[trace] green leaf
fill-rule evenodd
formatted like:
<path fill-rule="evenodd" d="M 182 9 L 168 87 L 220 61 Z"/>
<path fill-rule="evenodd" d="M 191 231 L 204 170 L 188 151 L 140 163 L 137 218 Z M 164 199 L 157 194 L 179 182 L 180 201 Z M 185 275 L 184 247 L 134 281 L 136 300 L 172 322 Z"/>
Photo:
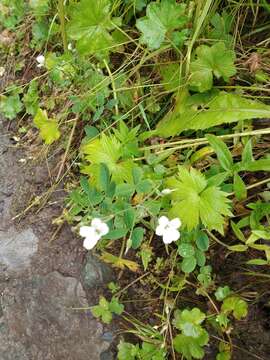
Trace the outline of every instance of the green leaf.
<path fill-rule="evenodd" d="M 201 231 L 199 231 L 196 235 L 196 244 L 199 250 L 200 249 L 202 251 L 207 251 L 209 247 L 209 238 L 205 232 Z"/>
<path fill-rule="evenodd" d="M 111 312 L 116 314 L 117 315 L 121 315 L 124 310 L 124 305 L 118 302 L 120 301 L 115 297 L 114 296 L 111 300 L 111 302 L 109 304 L 109 309 Z"/>
<path fill-rule="evenodd" d="M 109 189 L 110 179 L 110 175 L 108 167 L 103 163 L 101 163 L 100 166 L 100 186 L 101 190 L 107 193 L 108 187 Z"/>
<path fill-rule="evenodd" d="M 209 31 L 207 38 L 217 40 L 222 40 L 225 44 L 228 47 L 232 47 L 233 37 L 230 33 L 232 27 L 233 21 L 233 16 L 229 14 L 224 10 L 221 15 L 217 13 L 210 19 L 210 22 L 213 27 L 214 28 Z"/>
<path fill-rule="evenodd" d="M 241 241 L 245 243 L 246 241 L 246 239 L 244 235 L 237 224 L 235 224 L 232 220 L 231 222 L 231 226 L 234 233 L 237 238 Z"/>
<path fill-rule="evenodd" d="M 179 217 L 185 227 L 189 230 L 196 228 L 199 225 L 200 221 L 210 230 L 216 230 L 223 234 L 223 224 L 224 220 L 223 216 L 232 216 L 229 207 L 230 201 L 227 197 L 226 193 L 221 191 L 217 186 L 208 186 L 205 176 L 198 171 L 192 168 L 188 171 L 185 167 L 181 167 L 179 171 L 178 177 L 171 177 L 167 183 L 168 187 L 174 189 L 171 195 L 172 208 L 169 214 L 173 217 Z"/>
<path fill-rule="evenodd" d="M 22 103 L 18 94 L 13 94 L 15 95 L 4 96 L 0 96 L 0 113 L 6 118 L 11 120 L 16 118 L 17 114 L 18 114 L 22 111 L 23 107 Z"/>
<path fill-rule="evenodd" d="M 243 151 L 242 154 L 242 164 L 248 164 L 254 161 L 252 149 L 252 141 L 253 140 L 249 139 L 245 146 Z"/>
<path fill-rule="evenodd" d="M 142 261 L 144 269 L 144 271 L 146 271 L 150 262 L 151 262 L 153 255 L 153 253 L 152 249 L 149 245 L 145 244 L 143 244 L 141 248 L 140 254 Z"/>
<path fill-rule="evenodd" d="M 121 196 L 126 197 L 131 197 L 135 191 L 134 185 L 130 184 L 123 183 L 116 186 L 116 188 L 115 195 L 119 197 Z"/>
<path fill-rule="evenodd" d="M 110 310 L 109 309 L 109 303 L 103 296 L 101 297 L 98 305 L 91 307 L 91 311 L 94 317 L 98 318 L 102 317 L 101 318 L 104 323 L 109 324 L 112 320 L 112 314 Z"/>
<path fill-rule="evenodd" d="M 247 99 L 235 94 L 223 92 L 214 93 L 201 97 L 199 102 L 196 95 L 191 96 L 184 90 L 178 97 L 179 99 L 175 109 L 163 118 L 158 124 L 155 134 L 156 135 L 167 137 L 173 136 L 181 133 L 186 130 L 204 130 L 222 124 L 236 122 L 242 120 L 270 117 L 270 106 L 256 101 Z"/>
<path fill-rule="evenodd" d="M 265 158 L 267 159 L 260 159 L 247 164 L 243 165 L 242 170 L 251 171 L 265 171 L 269 172 L 270 170 L 270 158 Z"/>
<path fill-rule="evenodd" d="M 195 252 L 194 247 L 193 248 L 192 244 L 188 243 L 181 243 L 178 247 L 178 252 L 182 257 L 187 258 L 193 256 Z"/>
<path fill-rule="evenodd" d="M 246 264 L 251 265 L 256 265 L 258 266 L 270 264 L 269 263 L 268 261 L 263 259 L 258 258 L 256 259 L 252 259 L 246 262 Z"/>
<path fill-rule="evenodd" d="M 233 188 L 235 195 L 238 200 L 241 200 L 246 199 L 247 195 L 247 191 L 246 186 L 244 182 L 240 176 L 236 173 L 235 172 L 234 177 Z"/>
<path fill-rule="evenodd" d="M 199 266 L 204 266 L 206 262 L 206 258 L 204 252 L 198 249 L 195 249 L 195 255 L 198 267 Z"/>
<path fill-rule="evenodd" d="M 231 171 L 233 166 L 233 159 L 231 153 L 224 142 L 220 139 L 213 135 L 209 134 L 205 136 L 216 153 L 221 166 L 222 166 L 224 170 L 229 171 Z"/>
<path fill-rule="evenodd" d="M 208 333 L 204 330 L 203 331 L 202 335 L 198 338 L 189 337 L 182 334 L 177 335 L 174 339 L 173 342 L 174 347 L 177 352 L 182 354 L 186 360 L 192 360 L 193 358 L 198 359 L 203 359 L 205 354 L 203 349 L 202 347 L 206 345 L 208 343 L 209 339 Z"/>
<path fill-rule="evenodd" d="M 182 262 L 181 264 L 181 268 L 183 272 L 187 273 L 191 273 L 195 268 L 197 264 L 196 258 L 193 256 L 189 256 L 191 257 L 185 257 Z"/>
<path fill-rule="evenodd" d="M 232 312 L 234 317 L 238 320 L 239 320 L 242 318 L 246 317 L 248 311 L 248 307 L 246 301 L 243 300 L 236 296 L 233 296 L 226 298 L 223 303 L 221 308 L 222 312 L 227 313 L 228 313 Z"/>
<path fill-rule="evenodd" d="M 121 340 L 118 346 L 117 345 L 118 351 L 117 359 L 120 360 L 135 360 L 137 355 L 139 351 L 139 348 L 137 344 L 136 346 L 130 343 L 124 342 Z"/>
<path fill-rule="evenodd" d="M 218 301 L 222 301 L 231 294 L 231 291 L 229 287 L 227 286 L 223 287 L 218 287 L 218 288 L 215 293 L 215 296 Z"/>
<path fill-rule="evenodd" d="M 136 185 L 136 191 L 139 193 L 148 193 L 152 190 L 153 184 L 151 180 L 146 179 L 144 180 L 143 180 Z"/>
<path fill-rule="evenodd" d="M 137 20 L 136 25 L 138 29 L 143 33 L 140 39 L 141 43 L 146 44 L 150 50 L 154 50 L 159 48 L 165 40 L 175 30 L 182 28 L 187 22 L 187 17 L 183 14 L 185 14 L 185 5 L 176 3 L 174 0 L 161 0 L 161 3 L 151 2 L 147 7 L 146 12 L 146 16 Z"/>
<path fill-rule="evenodd" d="M 109 51 L 113 49 L 115 42 L 110 32 L 114 27 L 113 22 L 110 17 L 111 9 L 111 2 L 108 0 L 82 0 L 78 3 L 72 4 L 69 9 L 71 19 L 68 25 L 68 34 L 71 39 L 77 41 L 76 46 L 79 53 L 83 55 L 90 55 L 90 54 L 103 57 L 108 55 Z"/>
<path fill-rule="evenodd" d="M 236 69 L 234 65 L 235 57 L 235 52 L 231 50 L 226 49 L 224 42 L 219 42 L 210 47 L 206 45 L 202 45 L 197 48 L 195 53 L 196 59 L 191 64 L 191 69 L 190 86 L 194 89 L 200 92 L 204 92 L 211 89 L 213 84 L 213 74 L 217 78 L 223 78 L 227 83 L 231 76 L 236 75 Z"/>
<path fill-rule="evenodd" d="M 236 244 L 238 245 L 233 245 L 228 247 L 228 249 L 234 252 L 245 252 L 248 248 L 248 246 L 246 245 L 240 244 Z"/>
<path fill-rule="evenodd" d="M 39 107 L 39 100 L 38 89 L 38 85 L 37 81 L 33 80 L 32 80 L 29 85 L 27 93 L 24 95 L 23 100 L 26 109 L 26 113 L 34 116 L 37 112 Z"/>
<path fill-rule="evenodd" d="M 40 130 L 40 135 L 46 144 L 50 144 L 59 139 L 60 135 L 60 133 L 58 129 L 58 124 L 56 120 L 50 119 L 49 119 L 45 110 L 39 109 L 38 109 L 37 113 L 34 119 L 34 123 L 36 127 Z"/>
<path fill-rule="evenodd" d="M 136 227 L 132 232 L 131 236 L 132 248 L 134 249 L 138 249 L 140 246 L 142 242 L 144 236 L 145 230 L 144 228 L 140 227 Z"/>
<path fill-rule="evenodd" d="M 115 229 L 113 230 L 112 230 L 107 234 L 103 237 L 106 239 L 112 240 L 116 240 L 122 238 L 127 234 L 128 230 L 126 229 Z"/>
<path fill-rule="evenodd" d="M 176 311 L 175 310 L 173 323 L 177 329 L 181 330 L 186 336 L 199 337 L 202 329 L 200 325 L 205 319 L 205 314 L 202 312 L 197 308 L 193 308 L 192 310 L 184 309 L 183 311 L 177 310 Z"/>
<path fill-rule="evenodd" d="M 100 163 L 106 164 L 112 177 L 112 181 L 116 182 L 116 185 L 125 181 L 131 184 L 132 180 L 132 170 L 136 165 L 130 160 L 121 160 L 122 156 L 122 150 L 121 143 L 117 140 L 115 136 L 109 136 L 102 134 L 100 138 L 96 139 L 90 140 L 83 144 L 81 149 L 86 159 L 91 164 L 82 168 L 82 172 L 91 176 L 92 182 L 99 186 L 99 178 L 100 174 L 99 169 Z"/>
<path fill-rule="evenodd" d="M 172 92 L 170 91 L 174 92 L 177 91 L 181 84 L 181 66 L 179 66 L 179 64 L 172 63 L 170 64 L 162 65 L 160 68 L 160 72 L 162 77 L 162 81 L 161 82 L 166 90 Z"/>

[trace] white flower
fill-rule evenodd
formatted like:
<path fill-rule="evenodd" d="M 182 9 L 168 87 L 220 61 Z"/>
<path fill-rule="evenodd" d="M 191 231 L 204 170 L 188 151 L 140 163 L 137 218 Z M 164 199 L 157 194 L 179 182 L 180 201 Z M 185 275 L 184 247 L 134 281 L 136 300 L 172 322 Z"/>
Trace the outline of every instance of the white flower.
<path fill-rule="evenodd" d="M 36 61 L 38 62 L 37 67 L 42 68 L 40 67 L 44 67 L 45 63 L 45 57 L 43 55 L 39 55 L 38 57 L 37 55 Z"/>
<path fill-rule="evenodd" d="M 161 216 L 158 221 L 158 225 L 156 229 L 156 235 L 161 236 L 163 237 L 163 241 L 166 245 L 174 241 L 177 241 L 180 237 L 180 233 L 177 229 L 181 226 L 181 222 L 179 218 L 177 218 L 170 220 L 165 216 Z"/>
<path fill-rule="evenodd" d="M 176 190 L 172 189 L 166 188 L 167 189 L 163 189 L 161 192 L 161 195 L 165 195 L 163 196 L 167 195 L 171 194 L 171 193 Z"/>
<path fill-rule="evenodd" d="M 91 226 L 82 226 L 80 229 L 80 235 L 85 238 L 83 244 L 84 247 L 88 250 L 92 249 L 97 243 L 101 238 L 101 237 L 105 235 L 109 232 L 109 228 L 107 224 L 98 218 L 94 218 L 91 222 Z"/>
<path fill-rule="evenodd" d="M 68 50 L 70 51 L 74 50 L 73 49 L 72 43 L 69 43 L 68 46 Z"/>
<path fill-rule="evenodd" d="M 3 76 L 5 72 L 5 68 L 4 67 L 0 67 L 0 77 L 2 77 Z"/>

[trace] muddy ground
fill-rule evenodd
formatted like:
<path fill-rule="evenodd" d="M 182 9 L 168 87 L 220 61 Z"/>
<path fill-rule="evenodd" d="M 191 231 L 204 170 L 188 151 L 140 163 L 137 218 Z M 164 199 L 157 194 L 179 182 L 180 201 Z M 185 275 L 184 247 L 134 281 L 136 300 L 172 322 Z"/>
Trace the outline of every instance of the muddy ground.
<path fill-rule="evenodd" d="M 0 360 L 108 360 L 114 358 L 109 348 L 114 338 L 112 330 L 106 328 L 92 316 L 89 310 L 74 310 L 74 308 L 86 308 L 96 303 L 98 291 L 112 275 L 109 269 L 92 256 L 87 256 L 81 245 L 81 240 L 73 233 L 68 225 L 63 225 L 53 239 L 56 228 L 51 222 L 61 214 L 65 193 L 59 188 L 41 209 L 37 206 L 25 214 L 23 212 L 35 197 L 50 188 L 50 173 L 55 165 L 54 160 L 48 164 L 39 160 L 30 160 L 27 151 L 21 149 L 20 144 L 13 141 L 8 130 L 8 124 L 0 120 Z"/>

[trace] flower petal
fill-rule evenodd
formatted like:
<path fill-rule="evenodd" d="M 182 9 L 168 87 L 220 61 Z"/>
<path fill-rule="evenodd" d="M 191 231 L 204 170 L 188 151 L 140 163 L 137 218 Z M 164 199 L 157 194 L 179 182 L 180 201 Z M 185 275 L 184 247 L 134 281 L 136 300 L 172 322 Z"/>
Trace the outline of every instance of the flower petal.
<path fill-rule="evenodd" d="M 86 250 L 92 250 L 90 249 L 94 248 L 97 243 L 99 239 L 99 237 L 95 236 L 97 237 L 86 237 L 84 240 L 83 244 L 84 248 L 88 249 Z"/>
<path fill-rule="evenodd" d="M 164 227 L 169 224 L 170 221 L 169 220 L 166 216 L 161 216 L 158 220 L 158 224 L 163 226 Z"/>
<path fill-rule="evenodd" d="M 93 234 L 94 230 L 91 226 L 82 226 L 81 228 L 80 226 L 80 230 L 79 232 L 82 237 L 86 237 L 90 235 L 91 236 Z"/>
<path fill-rule="evenodd" d="M 103 223 L 101 219 L 97 218 L 93 218 L 91 222 L 91 226 L 94 227 L 94 228 L 99 230 L 100 226 L 102 226 L 102 222 Z"/>
<path fill-rule="evenodd" d="M 156 228 L 156 232 L 155 230 L 156 235 L 161 236 L 163 236 L 163 234 L 165 231 L 165 229 L 163 225 L 158 225 Z"/>
<path fill-rule="evenodd" d="M 166 244 L 168 244 L 174 241 L 177 241 L 180 237 L 180 232 L 178 230 L 171 228 L 165 231 L 163 235 L 163 242 Z"/>
<path fill-rule="evenodd" d="M 171 220 L 170 223 L 170 227 L 177 229 L 181 226 L 181 220 L 179 218 L 175 218 Z"/>
<path fill-rule="evenodd" d="M 102 236 L 106 235 L 109 231 L 109 229 L 108 225 L 104 222 L 103 221 L 101 225 L 100 225 L 98 230 L 99 230 L 101 236 Z"/>

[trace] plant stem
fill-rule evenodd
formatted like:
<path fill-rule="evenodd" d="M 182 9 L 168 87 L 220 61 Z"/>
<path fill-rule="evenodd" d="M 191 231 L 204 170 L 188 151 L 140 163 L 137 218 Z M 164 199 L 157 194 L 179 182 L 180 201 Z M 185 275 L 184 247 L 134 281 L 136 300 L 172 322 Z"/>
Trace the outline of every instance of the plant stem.
<path fill-rule="evenodd" d="M 67 53 L 68 47 L 67 40 L 67 36 L 65 22 L 65 15 L 64 0 L 58 0 L 58 13 L 60 21 L 60 25 L 62 40 L 65 53 L 66 51 Z"/>

